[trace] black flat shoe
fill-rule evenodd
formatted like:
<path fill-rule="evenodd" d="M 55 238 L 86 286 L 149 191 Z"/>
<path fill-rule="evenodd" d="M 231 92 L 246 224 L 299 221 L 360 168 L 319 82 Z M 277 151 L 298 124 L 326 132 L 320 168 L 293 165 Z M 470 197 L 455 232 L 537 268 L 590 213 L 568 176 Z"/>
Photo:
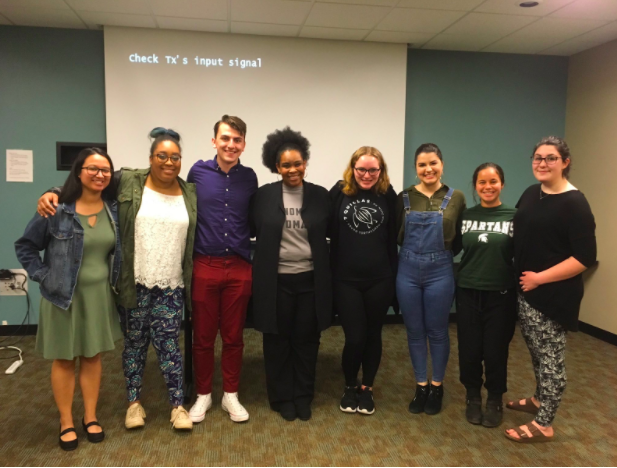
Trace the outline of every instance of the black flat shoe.
<path fill-rule="evenodd" d="M 425 413 L 429 415 L 434 415 L 438 414 L 441 410 L 444 391 L 444 387 L 442 383 L 442 385 L 436 386 L 432 384 L 429 385 L 430 389 L 429 392 L 424 409 Z"/>
<path fill-rule="evenodd" d="M 67 451 L 71 451 L 75 450 L 78 446 L 78 440 L 77 438 L 73 440 L 69 441 L 64 441 L 60 438 L 64 435 L 71 432 L 75 432 L 76 433 L 75 427 L 71 427 L 59 432 L 59 445 L 62 450 Z"/>
<path fill-rule="evenodd" d="M 491 428 L 499 426 L 501 424 L 503 416 L 503 405 L 502 401 L 488 400 L 486 404 L 486 411 L 482 419 L 482 425 L 485 427 Z"/>
<path fill-rule="evenodd" d="M 284 403 L 280 405 L 280 409 L 279 412 L 281 415 L 281 417 L 287 421 L 294 421 L 297 417 L 296 408 L 294 404 L 292 403 Z"/>
<path fill-rule="evenodd" d="M 481 397 L 468 397 L 466 401 L 466 410 L 465 415 L 468 422 L 472 424 L 477 425 L 481 424 L 483 420 L 482 417 L 482 401 Z"/>
<path fill-rule="evenodd" d="M 86 432 L 88 441 L 92 443 L 99 443 L 103 441 L 105 437 L 104 430 L 99 433 L 92 433 L 88 431 L 88 428 L 92 426 L 97 426 L 102 427 L 97 421 L 93 421 L 87 424 L 86 425 L 82 418 L 82 425 L 85 432 Z"/>
<path fill-rule="evenodd" d="M 417 384 L 416 389 L 415 395 L 413 399 L 410 403 L 408 409 L 410 413 L 414 414 L 418 414 L 424 412 L 426 402 L 428 397 L 429 391 L 429 385 L 422 386 Z"/>
<path fill-rule="evenodd" d="M 310 406 L 297 406 L 296 409 L 296 413 L 298 418 L 303 421 L 307 421 L 311 419 L 312 415 L 312 412 Z"/>

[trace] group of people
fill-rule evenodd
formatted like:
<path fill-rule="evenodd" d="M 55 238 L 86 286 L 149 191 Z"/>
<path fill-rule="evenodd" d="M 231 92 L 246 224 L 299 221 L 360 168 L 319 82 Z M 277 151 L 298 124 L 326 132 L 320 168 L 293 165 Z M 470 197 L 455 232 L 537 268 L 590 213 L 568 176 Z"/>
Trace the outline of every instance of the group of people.
<path fill-rule="evenodd" d="M 261 332 L 269 406 L 286 420 L 310 420 L 320 337 L 337 313 L 346 337 L 341 361 L 345 383 L 339 407 L 345 413 L 374 414 L 373 388 L 382 353 L 381 329 L 390 306 L 401 310 L 417 387 L 408 411 L 433 415 L 441 411 L 449 350 L 448 322 L 452 303 L 456 299 L 461 384 L 467 390 L 466 419 L 490 428 L 501 424 L 507 379 L 508 350 L 517 315 L 534 364 L 536 387 L 533 397 L 509 402 L 507 407 L 536 415 L 532 423 L 506 431 L 505 436 L 518 442 L 548 441 L 553 437 L 552 423 L 566 384 L 564 361 L 566 331 L 576 330 L 583 289 L 581 273 L 596 261 L 595 222 L 585 197 L 567 181 L 572 159 L 566 142 L 556 137 L 543 138 L 531 153 L 532 170 L 538 182 L 523 193 L 515 209 L 500 202 L 506 174 L 497 163 L 483 163 L 473 173 L 473 186 L 480 203 L 467 210 L 464 194 L 442 183 L 444 160 L 437 144 L 422 144 L 415 153 L 416 183 L 397 196 L 391 184 L 383 155 L 375 147 L 363 146 L 353 153 L 341 180 L 329 191 L 306 180 L 311 144 L 302 134 L 287 127 L 269 134 L 262 150 L 263 164 L 281 180 L 258 188 L 256 173 L 239 162 L 246 145 L 247 126 L 240 118 L 224 115 L 214 127 L 215 158 L 194 163 L 185 182 L 179 175 L 182 158 L 180 135 L 164 127 L 152 130 L 148 169 L 114 171 L 112 160 L 102 149 L 90 148 L 80 152 L 63 187 L 53 189 L 39 198 L 38 211 L 15 246 L 18 258 L 33 280 L 39 282 L 42 296 L 36 347 L 52 364 L 52 389 L 60 414 L 59 446 L 72 451 L 78 444 L 72 413 L 75 360 L 80 359 L 79 381 L 84 399 L 83 427 L 90 442 L 101 442 L 105 436 L 95 414 L 101 377 L 100 353 L 112 349 L 121 331 L 124 336 L 123 366 L 128 402 L 125 425 L 129 429 L 144 427 L 146 415 L 140 396 L 148 346 L 152 343 L 168 388 L 172 427 L 183 431 L 202 421 L 213 404 L 214 343 L 220 330 L 222 340 L 223 408 L 235 423 L 250 419 L 238 397 L 246 311 L 251 296 L 255 328 Z M 189 411 L 183 408 L 183 362 L 178 340 L 184 308 L 193 323 L 193 353 L 197 398 Z M 452 257 L 463 251 L 455 282 Z M 481 388 L 484 382 L 489 397 L 483 410 Z M 430 381 L 427 369 L 429 350 L 433 367 Z M 250 237 L 257 238 L 252 257 Z"/>

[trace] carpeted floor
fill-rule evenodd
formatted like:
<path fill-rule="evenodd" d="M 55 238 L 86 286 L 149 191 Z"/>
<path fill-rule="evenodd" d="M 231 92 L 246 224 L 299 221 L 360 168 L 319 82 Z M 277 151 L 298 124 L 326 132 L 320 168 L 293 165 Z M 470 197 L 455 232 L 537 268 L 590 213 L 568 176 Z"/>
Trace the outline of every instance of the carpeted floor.
<path fill-rule="evenodd" d="M 266 397 L 260 334 L 252 329 L 245 332 L 245 355 L 240 396 L 251 416 L 250 422 L 234 424 L 220 408 L 222 393 L 219 366 L 215 379 L 215 404 L 201 424 L 196 425 L 192 433 L 174 433 L 170 428 L 166 391 L 151 348 L 142 398 L 148 416 L 144 430 L 128 431 L 124 428 L 125 394 L 120 362 L 121 346 L 104 356 L 104 375 L 99 404 L 99 418 L 108 436 L 102 444 L 89 444 L 79 427 L 80 444 L 76 452 L 62 452 L 57 445 L 58 419 L 49 383 L 50 363 L 33 353 L 34 337 L 24 338 L 25 363 L 13 377 L 3 373 L 11 360 L 0 360 L 0 466 L 358 466 L 459 466 L 617 466 L 617 348 L 581 333 L 568 334 L 568 387 L 555 423 L 556 437 L 550 444 L 518 445 L 502 436 L 504 428 L 529 422 L 528 415 L 507 410 L 501 427 L 493 429 L 470 425 L 464 419 L 464 389 L 458 382 L 458 357 L 455 325 L 450 324 L 452 350 L 445 385 L 444 411 L 436 416 L 412 415 L 406 411 L 414 385 L 403 325 L 384 326 L 384 353 L 375 388 L 376 413 L 371 416 L 341 413 L 338 408 L 343 382 L 340 365 L 343 336 L 341 327 L 333 327 L 323 334 L 318 367 L 317 389 L 312 420 L 287 422 L 269 409 Z M 533 375 L 527 350 L 518 330 L 510 348 L 509 397 L 514 398 L 530 396 Z M 81 397 L 77 392 L 74 408 L 75 422 L 79 421 L 83 412 Z"/>

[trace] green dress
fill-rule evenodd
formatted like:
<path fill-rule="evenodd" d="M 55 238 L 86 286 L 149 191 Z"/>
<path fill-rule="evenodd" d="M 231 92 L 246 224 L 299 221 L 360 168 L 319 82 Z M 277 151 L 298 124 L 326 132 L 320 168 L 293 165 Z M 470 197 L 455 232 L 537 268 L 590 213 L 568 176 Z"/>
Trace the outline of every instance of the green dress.
<path fill-rule="evenodd" d="M 96 214 L 97 220 L 93 227 L 88 223 L 89 216 L 77 214 L 84 230 L 83 255 L 71 304 L 67 310 L 63 310 L 45 299 L 41 299 L 36 348 L 47 359 L 59 359 L 72 360 L 78 356 L 92 357 L 101 352 L 114 349 L 114 342 L 122 337 L 117 310 L 109 281 L 109 256 L 115 246 L 115 238 L 113 228 L 105 208 Z"/>

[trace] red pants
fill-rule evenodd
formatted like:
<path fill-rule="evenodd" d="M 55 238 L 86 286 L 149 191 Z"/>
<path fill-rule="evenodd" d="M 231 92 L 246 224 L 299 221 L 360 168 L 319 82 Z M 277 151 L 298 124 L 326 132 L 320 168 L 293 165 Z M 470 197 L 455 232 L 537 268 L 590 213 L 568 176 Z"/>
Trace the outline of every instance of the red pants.
<path fill-rule="evenodd" d="M 211 394 L 214 365 L 214 345 L 219 329 L 223 343 L 221 365 L 223 377 L 223 391 L 230 393 L 237 392 L 242 364 L 243 344 L 243 331 L 245 322 L 247 305 L 251 295 L 252 277 L 252 265 L 239 256 L 215 257 L 197 255 L 194 260 L 192 287 L 193 329 L 193 354 L 197 394 Z"/>

